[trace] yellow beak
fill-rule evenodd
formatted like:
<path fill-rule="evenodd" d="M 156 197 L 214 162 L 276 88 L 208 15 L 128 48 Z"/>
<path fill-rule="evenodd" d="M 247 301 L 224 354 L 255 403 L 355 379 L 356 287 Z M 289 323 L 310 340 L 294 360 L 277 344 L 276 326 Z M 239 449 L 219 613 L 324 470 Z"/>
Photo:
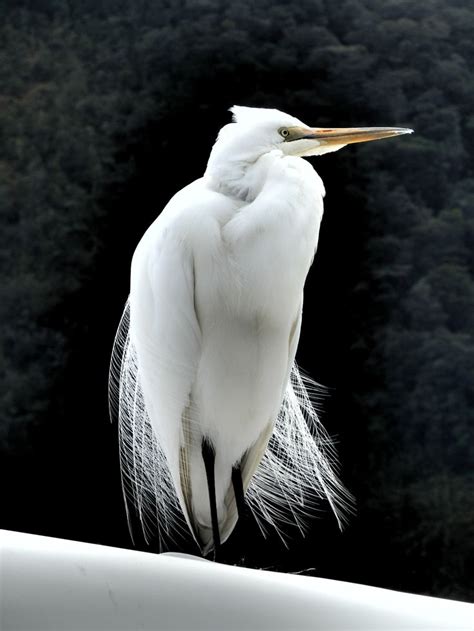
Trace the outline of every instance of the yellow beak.
<path fill-rule="evenodd" d="M 344 145 L 381 139 L 406 134 L 413 133 L 413 130 L 408 128 L 386 127 L 334 128 L 313 128 L 295 127 L 289 129 L 290 134 L 288 140 L 299 140 L 304 139 L 320 141 L 322 145 Z"/>

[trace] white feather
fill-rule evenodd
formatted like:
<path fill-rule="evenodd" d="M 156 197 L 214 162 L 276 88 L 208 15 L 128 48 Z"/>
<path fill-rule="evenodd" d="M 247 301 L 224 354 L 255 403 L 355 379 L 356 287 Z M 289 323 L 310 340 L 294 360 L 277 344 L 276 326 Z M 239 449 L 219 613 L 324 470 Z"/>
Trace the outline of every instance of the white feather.
<path fill-rule="evenodd" d="M 288 535 L 288 526 L 296 525 L 303 533 L 320 500 L 328 500 L 341 529 L 352 506 L 353 498 L 340 482 L 336 472 L 336 455 L 333 443 L 319 419 L 315 408 L 326 395 L 326 390 L 307 376 L 302 375 L 294 362 L 291 369 L 291 377 L 286 388 L 282 405 L 267 447 L 249 485 L 246 497 L 252 513 L 265 536 L 269 526 L 275 529 L 285 543 Z M 129 305 L 127 301 L 115 340 L 110 373 L 111 409 L 118 410 L 121 472 L 124 496 L 136 507 L 146 542 L 156 534 L 164 550 L 186 529 L 186 522 L 165 454 L 156 436 L 147 413 L 139 380 L 136 352 L 130 341 L 129 328 Z"/>
<path fill-rule="evenodd" d="M 112 360 L 111 390 L 119 384 L 118 401 L 124 488 L 136 506 L 146 534 L 154 520 L 164 540 L 181 512 L 196 540 L 206 551 L 212 543 L 207 480 L 201 454 L 202 437 L 210 438 L 216 450 L 216 498 L 222 542 L 230 535 L 237 518 L 233 493 L 229 493 L 232 467 L 249 453 L 243 473 L 249 503 L 259 523 L 267 522 L 283 534 L 281 526 L 291 515 L 301 528 L 303 516 L 311 511 L 315 498 L 326 496 L 339 519 L 348 497 L 332 471 L 330 443 L 318 420 L 294 362 L 300 327 L 303 284 L 317 245 L 324 190 L 323 183 L 308 163 L 275 150 L 263 154 L 253 165 L 251 173 L 241 177 L 233 195 L 223 194 L 215 179 L 226 174 L 209 169 L 205 176 L 177 194 L 146 233 L 133 256 L 130 298 L 116 343 L 116 352 L 123 358 L 119 366 Z"/>
<path fill-rule="evenodd" d="M 284 537 L 284 526 L 291 520 L 303 529 L 304 519 L 314 511 L 316 499 L 326 497 L 340 525 L 351 499 L 334 472 L 334 449 L 316 414 L 309 395 L 321 392 L 317 385 L 301 377 L 294 363 L 301 325 L 304 283 L 317 246 L 325 192 L 321 179 L 302 157 L 337 150 L 349 143 L 375 140 L 412 132 L 403 128 L 309 128 L 296 118 L 275 110 L 233 107 L 233 121 L 220 131 L 203 177 L 176 194 L 142 238 L 133 256 L 130 295 L 115 343 L 110 376 L 111 408 L 119 417 L 123 488 L 136 506 L 145 534 L 154 523 L 163 541 L 186 524 L 204 552 L 230 535 L 238 517 L 231 470 L 239 465 L 249 505 L 263 531 L 268 523 Z M 215 487 L 211 493 L 201 451 L 205 441 L 213 446 Z M 218 518 L 211 519 L 210 493 Z"/>

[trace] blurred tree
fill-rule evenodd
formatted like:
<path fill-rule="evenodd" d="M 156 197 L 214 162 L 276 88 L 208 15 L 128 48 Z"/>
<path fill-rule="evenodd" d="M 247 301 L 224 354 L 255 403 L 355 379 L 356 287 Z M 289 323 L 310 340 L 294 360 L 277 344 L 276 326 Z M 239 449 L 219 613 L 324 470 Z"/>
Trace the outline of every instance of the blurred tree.
<path fill-rule="evenodd" d="M 5 280 L 0 290 L 1 337 L 0 350 L 0 433 L 8 481 L 4 526 L 127 546 L 113 430 L 106 423 L 106 374 L 111 341 L 127 289 L 129 259 L 139 236 L 175 191 L 202 174 L 215 132 L 229 119 L 226 109 L 235 103 L 281 108 L 309 122 L 324 125 L 407 125 L 417 132 L 405 142 L 380 143 L 320 159 L 316 165 L 328 188 L 321 246 L 308 284 L 301 360 L 320 380 L 337 387 L 335 400 L 328 406 L 327 423 L 340 436 L 345 478 L 358 497 L 358 516 L 342 539 L 326 533 L 324 523 L 312 524 L 300 563 L 314 562 L 321 574 L 437 595 L 472 598 L 469 576 L 474 566 L 473 420 L 474 304 L 474 7 L 462 0 L 346 0 L 336 3 L 322 1 L 126 0 L 4 0 L 0 7 L 0 144 L 0 263 Z M 264 564 L 261 548 L 249 551 L 249 562 Z M 58 475 L 68 483 L 61 509 Z M 280 550 L 278 563 L 292 565 Z M 329 538 L 327 546 L 320 545 L 320 532 Z"/>

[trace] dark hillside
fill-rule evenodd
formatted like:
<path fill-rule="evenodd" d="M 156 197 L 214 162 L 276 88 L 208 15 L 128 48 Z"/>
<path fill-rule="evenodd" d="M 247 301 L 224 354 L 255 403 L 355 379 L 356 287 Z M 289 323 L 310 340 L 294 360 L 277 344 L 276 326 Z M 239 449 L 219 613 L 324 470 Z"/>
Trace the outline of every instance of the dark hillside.
<path fill-rule="evenodd" d="M 0 263 L 2 270 L 0 372 L 0 436 L 3 488 L 1 527 L 111 545 L 130 546 L 121 496 L 115 427 L 108 423 L 106 381 L 111 344 L 127 293 L 130 257 L 141 234 L 175 191 L 202 174 L 214 139 L 232 104 L 276 107 L 320 126 L 377 125 L 414 127 L 416 135 L 347 149 L 313 161 L 327 188 L 326 209 L 319 250 L 307 285 L 304 327 L 298 358 L 305 369 L 332 390 L 324 421 L 338 439 L 343 478 L 357 499 L 357 514 L 342 535 L 326 511 L 312 522 L 306 539 L 295 536 L 288 550 L 271 537 L 266 544 L 254 530 L 247 543 L 246 564 L 293 571 L 311 567 L 320 575 L 422 593 L 473 600 L 474 545 L 474 4 L 459 0 L 429 0 L 420 4 L 404 0 L 256 0 L 127 0 L 4 0 L 0 8 Z"/>

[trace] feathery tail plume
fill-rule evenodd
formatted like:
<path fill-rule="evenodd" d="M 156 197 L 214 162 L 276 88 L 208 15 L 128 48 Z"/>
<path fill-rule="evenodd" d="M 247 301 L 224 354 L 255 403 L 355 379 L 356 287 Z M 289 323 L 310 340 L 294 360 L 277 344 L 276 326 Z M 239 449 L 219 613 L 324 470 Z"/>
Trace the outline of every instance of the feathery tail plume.
<path fill-rule="evenodd" d="M 327 499 L 341 529 L 352 504 L 352 496 L 342 485 L 335 470 L 336 458 L 333 444 L 317 415 L 314 403 L 326 393 L 324 388 L 300 372 L 294 363 L 279 415 L 264 455 L 252 478 L 246 497 L 252 512 L 264 536 L 268 526 L 273 527 L 285 543 L 286 525 L 296 524 L 303 533 L 308 517 L 314 513 L 318 500 Z M 163 548 L 180 533 L 185 532 L 187 528 L 164 454 L 155 436 L 147 414 L 139 381 L 136 353 L 129 337 L 129 304 L 127 301 L 114 342 L 109 375 L 109 403 L 111 418 L 118 418 L 122 485 L 130 530 L 133 538 L 128 503 L 135 505 L 146 542 L 156 533 Z"/>

